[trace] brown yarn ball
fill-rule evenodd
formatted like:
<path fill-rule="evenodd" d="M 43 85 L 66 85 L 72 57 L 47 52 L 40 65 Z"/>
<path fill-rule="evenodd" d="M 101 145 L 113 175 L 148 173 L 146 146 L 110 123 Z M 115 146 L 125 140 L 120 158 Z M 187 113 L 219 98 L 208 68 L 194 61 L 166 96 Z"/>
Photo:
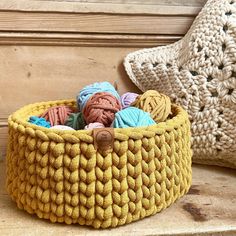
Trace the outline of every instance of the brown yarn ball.
<path fill-rule="evenodd" d="M 161 122 L 165 121 L 171 112 L 171 101 L 169 97 L 156 91 L 157 90 L 149 90 L 147 91 L 141 95 L 139 95 L 136 99 L 131 105 L 150 113 L 155 122 Z"/>
<path fill-rule="evenodd" d="M 90 97 L 85 106 L 83 110 L 83 115 L 85 120 L 87 124 L 97 122 L 102 123 L 105 127 L 109 127 L 113 121 L 115 116 L 115 113 L 122 109 L 120 101 L 117 98 L 111 94 L 107 92 L 99 92 Z"/>

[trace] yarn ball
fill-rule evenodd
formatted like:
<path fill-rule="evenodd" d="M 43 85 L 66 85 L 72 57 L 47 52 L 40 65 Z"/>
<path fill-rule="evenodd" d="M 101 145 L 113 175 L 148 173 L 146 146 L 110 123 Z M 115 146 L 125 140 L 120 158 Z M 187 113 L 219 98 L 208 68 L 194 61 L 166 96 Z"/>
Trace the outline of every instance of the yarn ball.
<path fill-rule="evenodd" d="M 149 90 L 147 91 L 141 95 L 139 95 L 136 99 L 131 105 L 150 113 L 152 118 L 157 122 L 160 122 L 165 121 L 171 112 L 171 101 L 169 97 L 156 91 L 157 90 Z"/>
<path fill-rule="evenodd" d="M 111 94 L 107 92 L 99 92 L 101 93 L 97 93 L 90 97 L 85 106 L 83 110 L 83 115 L 85 120 L 87 124 L 97 122 L 101 123 L 106 127 L 110 126 L 112 122 L 114 119 L 115 113 L 122 109 L 120 102 L 116 97 Z"/>
<path fill-rule="evenodd" d="M 60 106 L 55 106 L 50 108 L 41 115 L 39 116 L 43 118 L 50 122 L 51 126 L 60 125 L 64 125 L 69 115 L 69 114 L 73 112 L 73 109 L 67 106 L 62 105 Z"/>
<path fill-rule="evenodd" d="M 63 130 L 74 130 L 74 129 L 68 126 L 62 125 L 56 125 L 51 127 L 50 128 L 50 129 L 54 129 Z"/>
<path fill-rule="evenodd" d="M 85 127 L 86 130 L 91 130 L 97 128 L 104 128 L 105 127 L 102 123 L 96 122 L 92 123 L 91 123 L 86 126 Z"/>
<path fill-rule="evenodd" d="M 116 128 L 139 127 L 142 126 L 147 126 L 152 125 L 157 123 L 151 118 L 151 117 L 149 113 L 145 112 L 142 110 L 135 107 L 129 107 L 120 111 L 115 114 L 115 118 L 113 123 L 113 127 Z"/>
<path fill-rule="evenodd" d="M 129 107 L 135 100 L 139 95 L 135 93 L 129 92 L 126 93 L 121 96 L 121 104 L 123 109 Z"/>
<path fill-rule="evenodd" d="M 35 116 L 31 116 L 28 121 L 29 122 L 36 125 L 44 127 L 49 128 L 51 127 L 49 122 L 46 121 L 46 119 Z"/>
<path fill-rule="evenodd" d="M 97 82 L 93 84 L 87 86 L 82 89 L 77 97 L 77 102 L 79 109 L 80 107 L 81 112 L 89 98 L 94 94 L 100 92 L 106 92 L 110 93 L 118 99 L 120 99 L 120 97 L 118 93 L 112 85 L 108 82 Z"/>
<path fill-rule="evenodd" d="M 65 125 L 66 125 L 73 128 L 73 129 L 78 130 L 84 129 L 84 128 L 86 125 L 85 120 L 84 120 L 82 112 L 77 112 L 79 113 L 71 113 L 65 123 Z"/>

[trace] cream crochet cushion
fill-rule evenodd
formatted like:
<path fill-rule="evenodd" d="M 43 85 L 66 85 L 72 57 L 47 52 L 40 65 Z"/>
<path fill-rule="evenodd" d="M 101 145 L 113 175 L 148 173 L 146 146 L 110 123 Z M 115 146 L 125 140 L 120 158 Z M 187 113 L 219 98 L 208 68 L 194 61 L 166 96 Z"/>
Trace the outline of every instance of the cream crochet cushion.
<path fill-rule="evenodd" d="M 127 72 L 132 81 L 143 91 L 151 89 L 155 89 L 170 96 L 173 101 L 181 105 L 188 111 L 190 119 L 192 123 L 192 147 L 194 152 L 193 161 L 200 163 L 212 164 L 236 168 L 236 3 L 232 0 L 209 0 L 201 11 L 188 32 L 183 39 L 171 45 L 147 49 L 140 50 L 130 54 L 125 58 L 124 63 Z"/>

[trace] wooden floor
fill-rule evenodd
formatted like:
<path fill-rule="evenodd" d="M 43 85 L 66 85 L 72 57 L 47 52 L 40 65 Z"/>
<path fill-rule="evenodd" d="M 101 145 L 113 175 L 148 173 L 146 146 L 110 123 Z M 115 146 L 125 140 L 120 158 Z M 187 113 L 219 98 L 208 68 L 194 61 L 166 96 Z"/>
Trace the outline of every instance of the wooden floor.
<path fill-rule="evenodd" d="M 11 201 L 4 188 L 5 182 L 5 162 L 1 161 L 0 166 L 0 197 L 0 235 L 3 236 L 7 235 L 28 236 L 36 235 L 47 236 L 51 235 L 60 236 L 68 235 L 72 236 L 77 235 L 133 235 L 137 236 L 142 235 L 193 235 L 236 235 L 236 171 L 224 168 L 196 165 L 193 166 L 193 184 L 188 194 L 181 199 L 176 203 L 161 213 L 143 220 L 120 227 L 106 230 L 97 230 L 87 227 L 77 225 L 53 224 L 30 215 L 23 211 L 17 209 L 15 204 Z"/>

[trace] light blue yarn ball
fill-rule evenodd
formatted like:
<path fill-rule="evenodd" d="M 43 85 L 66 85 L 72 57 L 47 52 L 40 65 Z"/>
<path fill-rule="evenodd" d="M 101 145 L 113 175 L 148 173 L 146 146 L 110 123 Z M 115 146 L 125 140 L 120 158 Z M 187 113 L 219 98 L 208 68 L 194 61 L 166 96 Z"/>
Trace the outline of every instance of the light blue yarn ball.
<path fill-rule="evenodd" d="M 28 121 L 29 122 L 36 125 L 48 128 L 52 127 L 51 126 L 49 122 L 47 122 L 45 118 L 41 118 L 36 116 L 31 116 Z"/>
<path fill-rule="evenodd" d="M 110 93 L 118 99 L 120 100 L 120 97 L 118 93 L 113 86 L 108 82 L 97 82 L 93 84 L 87 86 L 82 89 L 77 97 L 77 104 L 80 109 L 81 112 L 83 108 L 90 97 L 94 94 L 100 92 L 106 92 Z"/>
<path fill-rule="evenodd" d="M 135 107 L 129 107 L 120 111 L 115 114 L 115 118 L 113 123 L 113 127 L 116 128 L 139 127 L 152 125 L 157 123 L 151 118 L 151 117 L 149 113 L 145 112 L 142 110 Z"/>

